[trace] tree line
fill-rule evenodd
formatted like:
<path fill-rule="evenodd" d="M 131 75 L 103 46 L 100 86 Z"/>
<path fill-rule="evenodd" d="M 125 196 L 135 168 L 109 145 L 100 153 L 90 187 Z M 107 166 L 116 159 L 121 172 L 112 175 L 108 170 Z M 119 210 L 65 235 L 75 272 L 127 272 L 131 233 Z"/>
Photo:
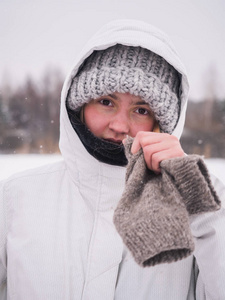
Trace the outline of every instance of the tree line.
<path fill-rule="evenodd" d="M 186 119 L 184 130 L 181 139 L 181 143 L 184 149 L 188 154 L 193 153 L 203 155 L 207 158 L 214 157 L 225 158 L 225 99 L 207 98 L 199 102 L 189 101 L 187 110 Z"/>
<path fill-rule="evenodd" d="M 48 69 L 38 83 L 32 77 L 28 77 L 19 87 L 13 88 L 7 83 L 1 86 L 0 99 L 0 154 L 33 153 L 58 153 L 59 127 L 60 97 L 64 76 L 60 70 L 52 69 Z M 204 155 L 207 157 L 218 157 L 225 158 L 225 99 L 218 99 L 211 95 L 211 96 L 196 102 L 190 100 L 188 106 L 184 131 L 181 139 L 181 143 L 186 153 L 194 153 Z"/>
<path fill-rule="evenodd" d="M 6 153 L 10 154 L 17 153 L 55 153 L 59 152 L 58 146 L 59 132 L 60 95 L 63 82 L 63 75 L 59 70 L 49 69 L 44 75 L 39 82 L 35 81 L 32 77 L 28 77 L 23 84 L 16 88 L 12 88 L 9 84 L 5 84 L 1 89 L 0 100 L 0 153 Z"/>

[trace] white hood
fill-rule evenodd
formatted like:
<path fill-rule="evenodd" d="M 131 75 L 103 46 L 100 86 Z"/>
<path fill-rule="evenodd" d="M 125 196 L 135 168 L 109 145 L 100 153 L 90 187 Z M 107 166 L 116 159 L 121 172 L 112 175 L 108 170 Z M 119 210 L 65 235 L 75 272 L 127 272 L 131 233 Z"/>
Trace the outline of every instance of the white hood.
<path fill-rule="evenodd" d="M 170 39 L 161 31 L 153 26 L 141 21 L 131 20 L 117 20 L 109 23 L 100 29 L 89 41 L 85 46 L 77 58 L 71 71 L 65 81 L 62 92 L 61 104 L 60 131 L 60 148 L 63 154 L 63 149 L 69 147 L 65 143 L 71 142 L 76 138 L 76 144 L 81 142 L 77 138 L 74 130 L 71 125 L 68 117 L 65 103 L 68 91 L 70 87 L 72 80 L 76 74 L 80 66 L 89 55 L 95 50 L 102 50 L 119 43 L 128 46 L 139 46 L 150 50 L 161 56 L 177 70 L 182 76 L 182 80 L 180 89 L 181 109 L 179 120 L 173 132 L 174 135 L 180 138 L 184 125 L 189 86 L 184 65 L 182 63 Z"/>

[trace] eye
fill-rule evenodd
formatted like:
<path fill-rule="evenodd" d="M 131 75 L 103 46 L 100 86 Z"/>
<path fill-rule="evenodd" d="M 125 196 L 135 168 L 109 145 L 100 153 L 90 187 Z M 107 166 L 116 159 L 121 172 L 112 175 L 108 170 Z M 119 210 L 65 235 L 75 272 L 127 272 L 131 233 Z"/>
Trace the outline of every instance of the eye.
<path fill-rule="evenodd" d="M 143 108 L 138 108 L 134 111 L 138 113 L 138 114 L 145 115 L 149 114 L 149 111 L 147 109 Z"/>
<path fill-rule="evenodd" d="M 107 106 L 112 106 L 112 104 L 111 100 L 105 98 L 103 99 L 102 99 L 99 101 L 102 105 Z"/>

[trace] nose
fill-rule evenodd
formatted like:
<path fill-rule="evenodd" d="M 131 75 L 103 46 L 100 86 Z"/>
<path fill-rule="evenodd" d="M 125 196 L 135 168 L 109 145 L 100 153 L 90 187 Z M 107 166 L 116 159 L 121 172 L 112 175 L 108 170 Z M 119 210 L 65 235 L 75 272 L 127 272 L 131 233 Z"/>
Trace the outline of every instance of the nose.
<path fill-rule="evenodd" d="M 109 124 L 109 128 L 115 132 L 121 134 L 128 134 L 129 132 L 129 121 L 127 115 L 123 113 L 118 113 L 113 117 L 111 118 Z"/>

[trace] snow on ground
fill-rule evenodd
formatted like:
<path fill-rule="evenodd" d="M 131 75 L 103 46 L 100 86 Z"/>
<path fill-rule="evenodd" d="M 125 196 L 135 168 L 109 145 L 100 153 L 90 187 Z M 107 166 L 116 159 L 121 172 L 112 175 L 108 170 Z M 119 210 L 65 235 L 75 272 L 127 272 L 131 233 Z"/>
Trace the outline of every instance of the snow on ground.
<path fill-rule="evenodd" d="M 28 154 L 30 155 L 22 154 L 20 155 L 0 155 L 0 180 L 6 178 L 11 175 L 17 172 L 37 167 L 46 164 L 55 162 L 60 160 L 63 158 L 59 155 L 43 155 L 45 154 L 40 155 Z M 225 183 L 225 159 L 220 159 L 217 158 L 213 159 L 207 159 L 206 162 L 208 167 L 210 171 Z"/>

